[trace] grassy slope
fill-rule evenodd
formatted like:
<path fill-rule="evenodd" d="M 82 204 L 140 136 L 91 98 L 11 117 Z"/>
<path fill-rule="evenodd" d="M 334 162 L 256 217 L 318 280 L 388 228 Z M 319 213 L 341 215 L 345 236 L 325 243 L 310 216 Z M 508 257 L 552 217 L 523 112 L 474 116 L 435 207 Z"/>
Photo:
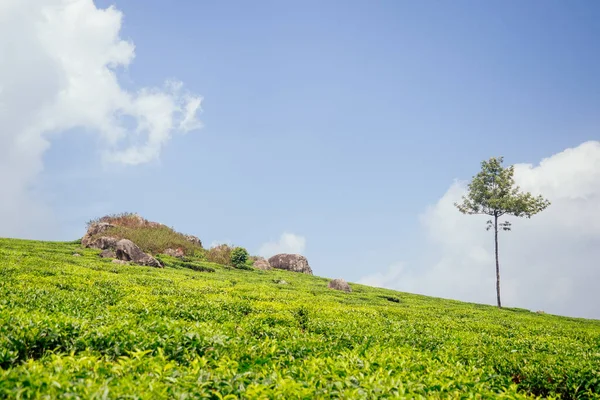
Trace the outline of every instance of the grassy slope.
<path fill-rule="evenodd" d="M 435 397 L 523 398 L 536 394 L 544 396 L 562 394 L 563 398 L 588 398 L 600 394 L 600 321 L 573 319 L 430 298 L 352 284 L 353 292 L 348 294 L 327 289 L 327 279 L 282 271 L 242 271 L 216 267 L 214 273 L 171 268 L 161 269 L 117 265 L 97 257 L 97 252 L 72 244 L 0 239 L 0 398 L 65 397 L 69 395 L 85 398 L 350 398 Z M 400 298 L 400 303 L 387 300 L 386 295 Z M 274 283 L 283 278 L 289 285 Z M 71 256 L 77 250 L 83 257 Z"/>

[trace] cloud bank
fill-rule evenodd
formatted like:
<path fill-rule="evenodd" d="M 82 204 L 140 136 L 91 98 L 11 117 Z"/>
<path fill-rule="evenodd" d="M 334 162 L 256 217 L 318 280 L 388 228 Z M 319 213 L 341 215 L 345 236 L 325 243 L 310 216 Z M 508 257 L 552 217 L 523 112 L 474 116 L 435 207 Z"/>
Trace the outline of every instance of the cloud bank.
<path fill-rule="evenodd" d="M 597 288 L 600 277 L 600 141 L 591 141 L 554 155 L 541 161 L 539 165 L 515 164 L 515 181 L 524 190 L 543 195 L 553 203 L 547 210 L 529 219 L 509 219 L 513 224 L 513 232 L 500 232 L 500 268 L 503 305 L 539 310 L 565 315 L 600 318 L 600 292 Z M 438 261 L 431 265 L 408 269 L 399 264 L 391 266 L 387 272 L 363 277 L 361 283 L 436 296 L 490 304 L 495 304 L 495 274 L 492 233 L 485 230 L 486 216 L 466 216 L 459 213 L 453 205 L 466 191 L 466 182 L 455 182 L 435 205 L 429 208 L 421 217 L 422 225 L 429 235 L 429 247 L 440 250 Z"/>
<path fill-rule="evenodd" d="M 258 252 L 259 255 L 268 258 L 276 254 L 284 253 L 301 254 L 304 252 L 306 245 L 306 239 L 302 236 L 286 232 L 281 235 L 278 241 L 273 241 L 265 243 L 261 246 Z"/>
<path fill-rule="evenodd" d="M 43 154 L 49 147 L 54 135 L 77 127 L 97 135 L 104 146 L 102 157 L 108 161 L 133 165 L 149 162 L 157 158 L 161 150 L 174 134 L 187 132 L 199 128 L 200 124 L 196 117 L 201 105 L 201 98 L 185 91 L 179 81 L 167 81 L 163 86 L 129 91 L 122 87 L 115 72 L 126 67 L 134 60 L 134 44 L 119 37 L 123 16 L 114 6 L 104 9 L 97 8 L 92 0 L 5 0 L 0 3 L 0 114 L 0 175 L 3 187 L 3 199 L 0 205 L 0 236 L 26 236 L 38 226 L 48 221 L 48 213 L 29 191 L 36 177 L 43 169 Z"/>

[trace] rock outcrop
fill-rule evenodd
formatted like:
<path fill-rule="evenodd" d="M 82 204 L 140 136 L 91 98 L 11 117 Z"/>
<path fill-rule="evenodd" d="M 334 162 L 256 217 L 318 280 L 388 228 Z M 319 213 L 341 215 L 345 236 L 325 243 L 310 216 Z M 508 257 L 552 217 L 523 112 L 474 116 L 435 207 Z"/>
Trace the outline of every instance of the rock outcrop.
<path fill-rule="evenodd" d="M 146 251 L 152 249 L 152 253 L 163 253 L 180 258 L 184 257 L 185 249 L 192 249 L 197 246 L 201 248 L 202 244 L 201 240 L 197 237 L 192 235 L 184 235 L 163 224 L 146 220 L 138 214 L 132 213 L 124 213 L 118 214 L 108 215 L 88 223 L 87 231 L 81 240 L 82 247 L 95 248 L 102 250 L 111 249 L 115 250 L 118 241 L 125 238 L 137 240 L 134 237 L 147 238 L 155 236 L 158 242 L 162 243 L 158 249 L 156 243 L 150 243 L 146 240 L 140 239 L 138 244 Z M 188 242 L 193 245 L 189 246 Z"/>
<path fill-rule="evenodd" d="M 101 247 L 97 247 L 98 243 L 96 243 L 98 239 L 93 239 L 93 237 L 103 233 L 109 229 L 116 226 L 109 223 L 103 222 L 95 223 L 89 226 L 87 231 L 83 237 L 81 241 L 83 247 L 101 248 Z M 103 249 L 107 247 L 102 248 Z"/>
<path fill-rule="evenodd" d="M 99 257 L 104 258 L 116 258 L 116 252 L 111 249 L 104 249 L 99 255 Z"/>
<path fill-rule="evenodd" d="M 163 267 L 159 261 L 153 257 L 143 252 L 136 244 L 131 241 L 127 239 L 122 239 L 117 242 L 116 247 L 116 255 L 117 259 L 124 261 L 131 261 L 137 264 L 142 265 L 162 268 Z"/>
<path fill-rule="evenodd" d="M 255 257 L 254 264 L 253 262 L 253 267 L 262 270 L 271 270 L 272 266 L 270 265 L 269 261 L 262 257 Z"/>
<path fill-rule="evenodd" d="M 182 249 L 180 248 L 177 249 L 167 248 L 164 252 L 166 255 L 178 258 L 182 258 L 184 257 L 184 253 Z"/>
<path fill-rule="evenodd" d="M 105 236 L 101 236 L 101 237 L 96 238 L 89 241 L 85 247 L 101 249 L 102 250 L 111 249 L 115 249 L 117 244 L 118 240 L 117 238 Z"/>
<path fill-rule="evenodd" d="M 200 239 L 198 237 L 191 235 L 184 235 L 187 240 L 192 243 L 201 247 L 202 247 L 202 243 Z"/>
<path fill-rule="evenodd" d="M 313 274 L 307 260 L 304 256 L 297 254 L 278 254 L 268 259 L 269 264 L 274 268 L 303 273 L 311 275 Z"/>
<path fill-rule="evenodd" d="M 328 288 L 347 292 L 351 292 L 352 290 L 348 283 L 345 280 L 341 279 L 334 279 L 329 282 L 328 287 Z"/>

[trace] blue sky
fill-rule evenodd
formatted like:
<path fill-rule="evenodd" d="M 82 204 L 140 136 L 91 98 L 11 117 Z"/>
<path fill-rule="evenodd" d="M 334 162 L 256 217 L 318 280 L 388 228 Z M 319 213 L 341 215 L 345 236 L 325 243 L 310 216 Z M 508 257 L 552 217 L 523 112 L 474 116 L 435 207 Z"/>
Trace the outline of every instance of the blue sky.
<path fill-rule="evenodd" d="M 204 242 L 229 241 L 255 252 L 266 242 L 278 240 L 284 231 L 306 238 L 304 251 L 316 274 L 355 281 L 400 262 L 410 270 L 425 268 L 433 252 L 431 232 L 423 227 L 423 216 L 440 201 L 456 179 L 468 179 L 478 171 L 480 160 L 502 154 L 508 163 L 533 163 L 600 137 L 600 44 L 600 4 L 594 1 L 495 1 L 415 2 L 381 1 L 232 2 L 97 0 L 95 6 L 101 10 L 112 5 L 123 14 L 119 37 L 135 44 L 135 59 L 124 68 L 115 68 L 120 86 L 129 91 L 161 85 L 165 79 L 179 79 L 190 93 L 202 96 L 202 129 L 172 137 L 153 161 L 133 166 L 105 163 L 99 153 L 104 139 L 78 126 L 53 134 L 43 155 L 43 168 L 28 185 L 58 223 L 52 239 L 72 239 L 83 234 L 85 220 L 111 212 L 132 211 L 200 237 Z"/>

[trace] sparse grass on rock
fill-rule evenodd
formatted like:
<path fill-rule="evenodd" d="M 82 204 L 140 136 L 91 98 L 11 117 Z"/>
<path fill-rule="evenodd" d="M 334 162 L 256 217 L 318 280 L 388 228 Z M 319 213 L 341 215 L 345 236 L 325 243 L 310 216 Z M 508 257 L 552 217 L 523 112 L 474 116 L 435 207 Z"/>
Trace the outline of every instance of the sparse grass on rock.
<path fill-rule="evenodd" d="M 134 213 L 121 213 L 102 217 L 88 222 L 88 226 L 100 222 L 108 223 L 115 226 L 95 236 L 105 236 L 114 237 L 118 239 L 129 239 L 142 249 L 145 253 L 156 254 L 162 253 L 167 249 L 182 249 L 185 255 L 190 255 L 201 256 L 204 252 L 203 248 L 199 245 L 189 241 L 184 234 L 177 232 L 173 229 L 165 225 L 147 220 Z M 93 235 L 92 239 L 97 239 Z"/>

